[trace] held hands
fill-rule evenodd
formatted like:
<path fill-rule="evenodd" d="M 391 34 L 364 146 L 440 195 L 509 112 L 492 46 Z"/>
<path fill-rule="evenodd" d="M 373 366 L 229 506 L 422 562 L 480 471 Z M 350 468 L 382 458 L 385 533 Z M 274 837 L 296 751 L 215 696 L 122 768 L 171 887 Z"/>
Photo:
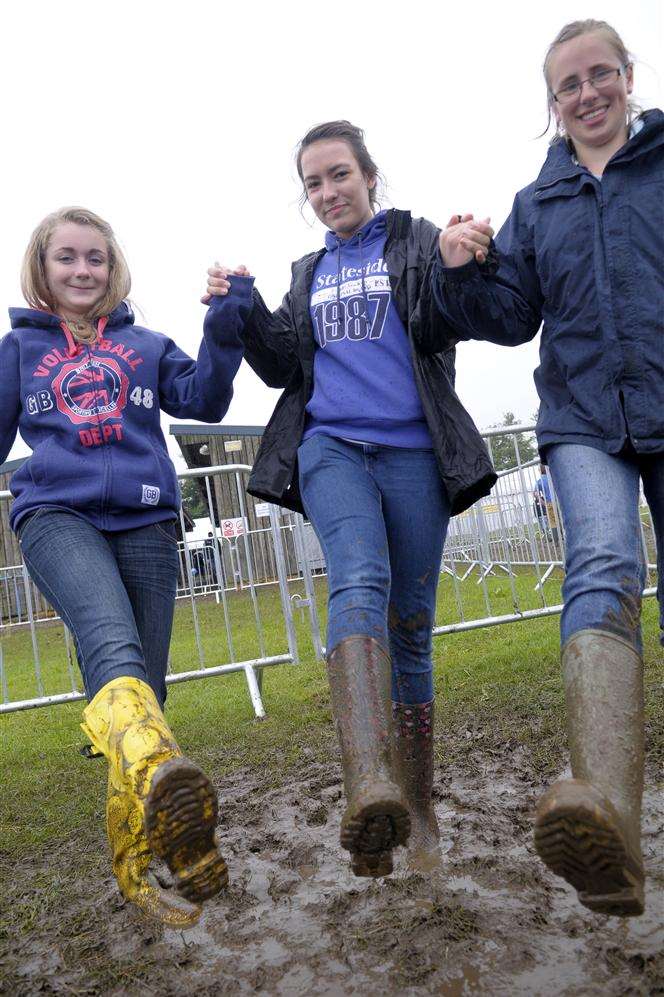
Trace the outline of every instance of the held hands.
<path fill-rule="evenodd" d="M 444 265 L 451 268 L 464 265 L 474 258 L 480 264 L 485 262 L 490 241 L 494 234 L 494 230 L 490 225 L 490 218 L 475 222 L 473 214 L 453 215 L 446 227 L 439 236 L 439 250 Z"/>
<path fill-rule="evenodd" d="M 222 296 L 227 294 L 230 287 L 229 276 L 233 275 L 240 276 L 251 276 L 249 270 L 242 264 L 233 269 L 220 265 L 217 261 L 213 266 L 208 268 L 207 289 L 206 293 L 200 299 L 202 303 L 209 304 L 213 296 Z"/>

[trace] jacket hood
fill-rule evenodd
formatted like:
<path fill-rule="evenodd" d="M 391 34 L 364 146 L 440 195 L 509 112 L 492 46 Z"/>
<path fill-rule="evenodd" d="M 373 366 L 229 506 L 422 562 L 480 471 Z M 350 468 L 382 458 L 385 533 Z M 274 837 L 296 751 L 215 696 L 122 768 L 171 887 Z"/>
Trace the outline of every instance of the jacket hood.
<path fill-rule="evenodd" d="M 369 304 L 365 283 L 365 271 L 364 252 L 378 242 L 385 241 L 387 228 L 386 223 L 386 211 L 381 211 L 367 222 L 349 240 L 344 240 L 331 231 L 327 232 L 325 238 L 326 251 L 332 256 L 336 256 L 337 272 L 336 288 L 337 302 L 339 302 L 342 277 L 342 256 L 344 252 L 353 254 L 357 251 L 359 258 L 361 289 L 365 304 L 365 316 L 370 314 Z M 346 320 L 344 311 L 344 329 Z"/>
<path fill-rule="evenodd" d="M 638 119 L 643 123 L 643 127 L 634 135 L 615 153 L 610 162 L 626 161 L 644 153 L 664 142 L 664 113 L 658 109 L 653 109 L 643 113 Z M 568 144 L 564 141 L 557 141 L 550 148 L 544 164 L 535 182 L 535 189 L 539 189 L 560 180 L 588 174 L 585 168 L 574 161 Z"/>
<path fill-rule="evenodd" d="M 332 251 L 357 246 L 361 243 L 367 245 L 375 239 L 383 237 L 386 231 L 386 219 L 387 211 L 383 210 L 374 216 L 348 240 L 341 239 L 332 231 L 327 231 L 325 237 L 325 245 L 326 249 Z"/>
<path fill-rule="evenodd" d="M 62 329 L 62 318 L 52 313 L 37 309 L 25 308 L 9 308 L 9 314 L 12 329 L 25 328 L 43 328 Z M 134 324 L 134 313 L 127 302 L 123 302 L 115 308 L 109 316 L 105 324 L 105 328 L 130 324 Z"/>

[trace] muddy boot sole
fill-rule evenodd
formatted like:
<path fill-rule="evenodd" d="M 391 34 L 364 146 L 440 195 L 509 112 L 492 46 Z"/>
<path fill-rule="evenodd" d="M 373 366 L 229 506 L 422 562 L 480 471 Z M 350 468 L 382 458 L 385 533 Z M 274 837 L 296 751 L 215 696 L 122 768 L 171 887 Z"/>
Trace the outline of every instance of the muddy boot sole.
<path fill-rule="evenodd" d="M 393 866 L 392 851 L 381 853 L 351 853 L 351 870 L 355 876 L 360 877 L 380 878 L 390 875 L 393 871 Z"/>
<path fill-rule="evenodd" d="M 377 783 L 356 793 L 353 802 L 348 808 L 342 820 L 340 842 L 343 848 L 351 852 L 352 871 L 359 876 L 379 877 L 390 874 L 393 868 L 391 854 L 394 847 L 406 845 L 410 831 L 410 817 L 407 807 L 402 801 L 397 787 L 390 783 Z"/>
<path fill-rule="evenodd" d="M 557 875 L 563 878 L 576 889 L 580 903 L 594 912 L 623 917 L 641 915 L 644 910 L 644 871 L 639 857 L 633 855 L 626 842 L 619 815 L 609 800 L 590 784 L 580 780 L 568 780 L 555 784 L 544 794 L 537 807 L 534 835 L 535 848 L 542 861 Z"/>
<path fill-rule="evenodd" d="M 180 757 L 169 760 L 159 767 L 153 779 L 149 794 L 145 801 L 145 827 L 149 844 L 154 854 L 165 860 L 173 876 L 175 889 L 189 901 L 200 902 L 217 894 L 228 885 L 228 870 L 225 862 L 219 853 L 215 839 L 218 806 L 216 793 L 207 777 L 194 763 Z"/>

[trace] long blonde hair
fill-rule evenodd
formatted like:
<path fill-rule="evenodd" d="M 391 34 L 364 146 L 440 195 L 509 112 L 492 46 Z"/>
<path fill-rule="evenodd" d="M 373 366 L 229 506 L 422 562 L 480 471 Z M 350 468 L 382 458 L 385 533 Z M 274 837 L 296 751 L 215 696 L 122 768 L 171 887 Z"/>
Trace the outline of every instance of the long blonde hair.
<path fill-rule="evenodd" d="M 551 124 L 553 95 L 550 88 L 549 73 L 549 66 L 551 57 L 558 46 L 580 35 L 591 33 L 602 33 L 614 51 L 622 66 L 631 65 L 633 58 L 626 47 L 617 31 L 605 21 L 590 19 L 586 19 L 568 23 L 559 31 L 547 50 L 543 65 L 543 73 L 547 89 L 547 109 L 548 115 L 547 126 L 542 134 L 545 134 Z M 627 103 L 628 115 L 628 126 L 642 112 L 642 108 L 629 98 Z M 551 141 L 552 143 L 564 139 L 564 134 L 557 122 L 557 130 Z"/>
<path fill-rule="evenodd" d="M 91 320 L 108 314 L 128 296 L 131 285 L 131 278 L 128 266 L 111 227 L 104 219 L 86 208 L 71 206 L 62 208 L 46 216 L 34 230 L 24 256 L 21 271 L 21 288 L 25 299 L 32 308 L 56 312 L 57 305 L 48 286 L 45 269 L 45 260 L 47 248 L 56 228 L 63 223 L 72 223 L 92 226 L 102 235 L 106 243 L 109 260 L 109 278 L 105 296 L 95 305 L 94 312 L 86 317 Z"/>

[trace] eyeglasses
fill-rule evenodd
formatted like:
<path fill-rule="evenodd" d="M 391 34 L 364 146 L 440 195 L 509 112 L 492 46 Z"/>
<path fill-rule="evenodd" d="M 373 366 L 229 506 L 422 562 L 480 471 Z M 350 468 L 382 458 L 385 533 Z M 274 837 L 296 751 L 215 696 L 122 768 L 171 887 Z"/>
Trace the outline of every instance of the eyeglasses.
<path fill-rule="evenodd" d="M 607 69 L 599 69 L 586 79 L 576 82 L 571 82 L 552 94 L 553 99 L 558 103 L 563 104 L 568 103 L 580 97 L 584 84 L 590 83 L 593 88 L 597 90 L 605 89 L 615 83 L 618 78 L 625 75 L 627 69 L 630 64 L 628 63 L 617 68 Z"/>

